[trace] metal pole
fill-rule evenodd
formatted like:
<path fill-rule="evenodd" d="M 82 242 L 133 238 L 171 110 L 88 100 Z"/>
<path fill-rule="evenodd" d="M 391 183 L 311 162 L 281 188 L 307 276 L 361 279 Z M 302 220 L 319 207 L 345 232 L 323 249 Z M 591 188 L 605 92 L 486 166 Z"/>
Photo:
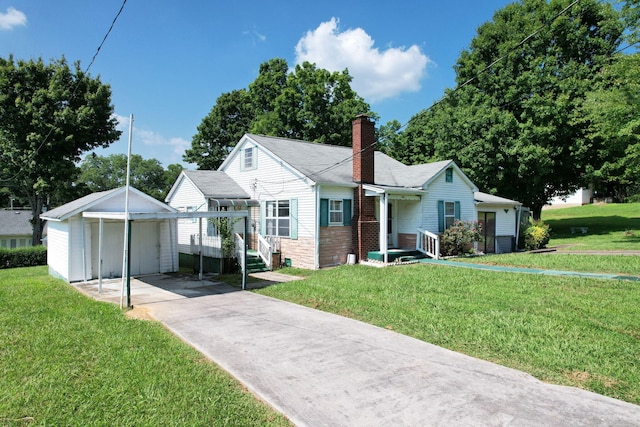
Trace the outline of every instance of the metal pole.
<path fill-rule="evenodd" d="M 247 278 L 247 258 L 248 236 L 248 217 L 244 217 L 244 232 L 243 247 L 243 251 L 242 255 L 243 259 L 242 266 L 243 264 L 242 279 L 242 290 L 246 290 Z"/>
<path fill-rule="evenodd" d="M 102 279 L 103 279 L 102 275 L 103 243 L 103 228 L 104 222 L 103 218 L 99 218 L 99 238 L 98 261 L 98 276 L 99 280 L 98 289 L 100 294 L 102 291 Z"/>
<path fill-rule="evenodd" d="M 131 250 L 131 239 L 132 221 L 127 220 L 128 236 L 129 236 L 127 244 L 128 248 L 127 249 L 127 260 L 126 287 L 127 291 L 126 296 L 126 305 L 129 309 L 132 307 L 131 302 L 131 296 L 130 279 L 131 275 L 130 272 Z"/>
<path fill-rule="evenodd" d="M 127 294 L 131 294 L 129 289 L 130 283 L 129 277 L 130 271 L 128 264 L 129 258 L 129 249 L 130 245 L 129 238 L 129 228 L 128 224 L 129 218 L 129 214 L 128 210 L 129 206 L 130 167 L 133 123 L 134 118 L 132 113 L 130 117 L 129 138 L 128 142 L 127 165 L 126 175 L 125 198 L 124 241 L 123 268 L 121 292 L 120 307 L 123 308 L 123 298 L 125 283 L 126 280 Z M 127 307 L 129 303 L 127 300 Z"/>

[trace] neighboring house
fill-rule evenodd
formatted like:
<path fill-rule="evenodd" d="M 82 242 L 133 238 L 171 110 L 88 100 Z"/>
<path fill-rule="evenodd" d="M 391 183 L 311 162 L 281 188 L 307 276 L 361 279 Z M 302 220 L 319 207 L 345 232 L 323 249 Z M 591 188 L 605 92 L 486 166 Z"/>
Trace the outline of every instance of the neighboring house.
<path fill-rule="evenodd" d="M 48 249 L 47 258 L 50 274 L 64 279 L 70 282 L 106 277 L 122 277 L 124 245 L 124 219 L 126 192 L 124 187 L 91 194 L 44 213 L 40 217 L 48 222 Z M 131 220 L 131 275 L 137 275 L 178 271 L 178 256 L 176 240 L 177 229 L 174 209 L 136 189 L 130 187 L 129 196 L 129 212 Z"/>
<path fill-rule="evenodd" d="M 477 188 L 452 160 L 407 166 L 376 150 L 374 124 L 365 116 L 359 116 L 353 123 L 352 148 L 248 134 L 244 135 L 217 171 L 198 171 L 211 176 L 211 187 L 200 188 L 200 194 L 190 196 L 186 183 L 187 172 L 178 179 L 167 201 L 173 206 L 200 206 L 205 198 L 212 202 L 225 193 L 231 181 L 239 187 L 257 207 L 251 209 L 252 225 L 248 232 L 279 238 L 279 249 L 283 259 L 288 259 L 293 266 L 312 269 L 344 264 L 350 254 L 355 254 L 359 260 L 366 260 L 370 252 L 379 251 L 386 254 L 389 248 L 418 249 L 433 256 L 439 256 L 433 248 L 439 234 L 456 220 L 473 221 L 480 219 L 493 226 L 486 228 L 491 242 L 485 249 L 490 252 L 509 252 L 514 247 L 518 202 L 479 193 Z"/>
<path fill-rule="evenodd" d="M 31 224 L 32 214 L 30 210 L 0 210 L 0 248 L 11 248 L 28 247 L 32 246 L 32 239 L 33 229 Z"/>
<path fill-rule="evenodd" d="M 586 188 L 580 188 L 575 192 L 571 194 L 566 196 L 562 196 L 554 197 L 545 208 L 557 208 L 562 207 L 581 206 L 587 204 L 589 204 L 593 202 L 594 193 L 592 189 Z"/>

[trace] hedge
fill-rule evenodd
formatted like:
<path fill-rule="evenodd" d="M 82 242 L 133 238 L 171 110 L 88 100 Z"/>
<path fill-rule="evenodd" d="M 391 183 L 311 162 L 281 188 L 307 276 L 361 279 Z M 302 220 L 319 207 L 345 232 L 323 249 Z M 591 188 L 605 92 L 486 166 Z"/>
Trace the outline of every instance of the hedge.
<path fill-rule="evenodd" d="M 14 249 L 0 248 L 0 269 L 9 268 L 27 267 L 30 266 L 46 265 L 47 261 L 47 248 L 44 246 L 38 246 L 34 247 L 16 248 Z"/>

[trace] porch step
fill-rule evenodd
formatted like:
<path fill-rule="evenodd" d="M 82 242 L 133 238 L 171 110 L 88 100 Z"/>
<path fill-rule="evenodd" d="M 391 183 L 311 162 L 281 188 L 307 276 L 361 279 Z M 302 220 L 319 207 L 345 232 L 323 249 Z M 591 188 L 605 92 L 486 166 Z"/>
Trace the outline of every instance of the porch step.
<path fill-rule="evenodd" d="M 402 249 L 391 249 L 387 251 L 387 261 L 392 262 L 397 261 L 402 262 L 423 259 L 427 257 L 424 254 L 416 250 Z M 379 251 L 373 251 L 367 253 L 367 258 L 371 260 L 381 261 L 385 260 L 383 254 Z"/>
<path fill-rule="evenodd" d="M 265 264 L 259 256 L 253 256 L 247 255 L 247 272 L 250 273 L 264 272 L 269 270 Z"/>

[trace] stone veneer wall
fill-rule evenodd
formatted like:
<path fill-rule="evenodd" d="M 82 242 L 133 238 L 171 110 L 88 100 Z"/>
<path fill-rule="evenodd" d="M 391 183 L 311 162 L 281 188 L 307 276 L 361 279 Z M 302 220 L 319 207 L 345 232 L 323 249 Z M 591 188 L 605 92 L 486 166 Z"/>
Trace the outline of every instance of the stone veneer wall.
<path fill-rule="evenodd" d="M 300 238 L 293 240 L 294 239 L 281 238 L 281 258 L 284 263 L 284 258 L 290 258 L 292 262 L 292 266 L 298 268 L 311 269 L 315 269 L 315 263 L 314 254 L 315 244 L 313 238 Z"/>
<path fill-rule="evenodd" d="M 320 255 L 319 263 L 321 268 L 338 265 L 345 264 L 347 260 L 347 255 L 353 251 L 352 242 L 352 226 L 328 226 L 326 227 L 320 227 Z"/>

